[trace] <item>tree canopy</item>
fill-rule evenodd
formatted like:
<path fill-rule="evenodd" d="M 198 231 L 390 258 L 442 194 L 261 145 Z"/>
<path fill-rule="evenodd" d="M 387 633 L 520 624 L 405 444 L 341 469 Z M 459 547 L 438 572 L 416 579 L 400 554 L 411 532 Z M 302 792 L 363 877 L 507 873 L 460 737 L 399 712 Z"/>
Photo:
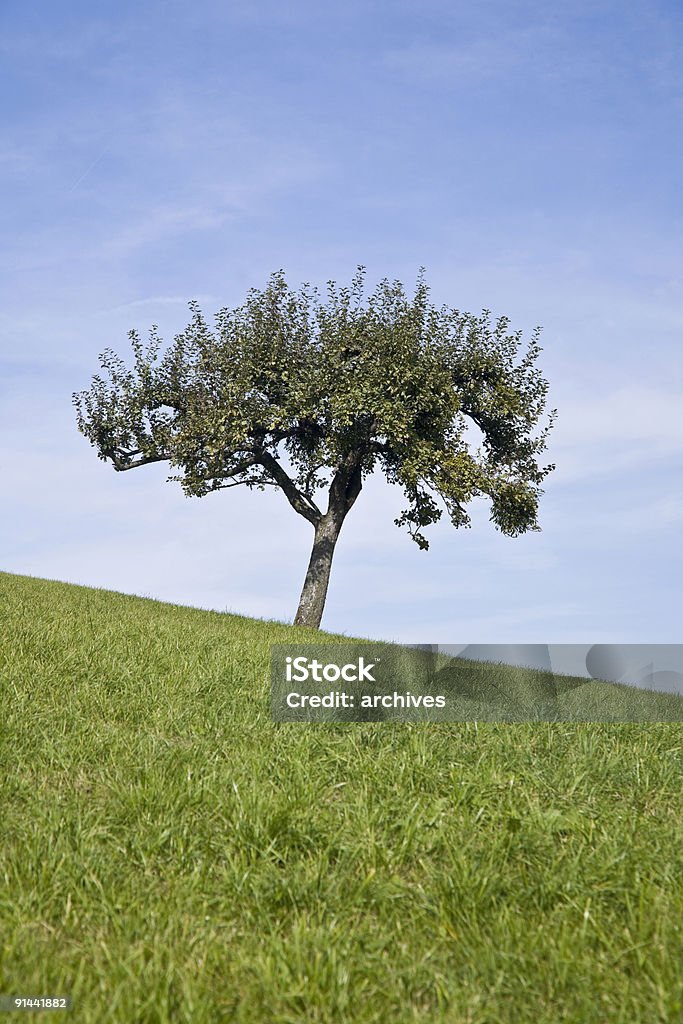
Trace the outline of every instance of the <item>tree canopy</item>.
<path fill-rule="evenodd" d="M 366 297 L 364 267 L 359 267 L 349 288 L 328 281 L 325 299 L 307 284 L 292 292 L 282 271 L 273 274 L 264 290 L 251 289 L 242 307 L 219 310 L 212 330 L 196 303 L 190 302 L 191 321 L 164 352 L 156 326 L 145 345 L 136 331 L 129 332 L 134 357 L 130 368 L 109 348 L 99 358 L 106 376 L 95 376 L 89 389 L 74 395 L 78 425 L 101 457 L 121 472 L 166 460 L 189 497 L 238 485 L 281 488 L 293 509 L 315 527 L 315 540 L 296 622 L 318 627 L 324 606 L 332 556 L 341 526 L 369 474 L 378 469 L 405 493 L 406 506 L 396 521 L 423 550 L 429 546 L 424 530 L 446 513 L 455 527 L 469 526 L 468 504 L 476 497 L 488 497 L 493 525 L 511 537 L 536 529 L 541 483 L 554 466 L 538 464 L 556 413 L 545 414 L 548 385 L 537 366 L 540 328 L 524 346 L 521 331 L 511 332 L 507 316 L 493 320 L 487 309 L 478 316 L 431 304 L 423 270 L 411 299 L 400 282 L 384 280 Z M 476 450 L 466 435 L 469 424 L 478 427 L 480 441 Z M 327 508 L 318 498 L 327 492 Z"/>

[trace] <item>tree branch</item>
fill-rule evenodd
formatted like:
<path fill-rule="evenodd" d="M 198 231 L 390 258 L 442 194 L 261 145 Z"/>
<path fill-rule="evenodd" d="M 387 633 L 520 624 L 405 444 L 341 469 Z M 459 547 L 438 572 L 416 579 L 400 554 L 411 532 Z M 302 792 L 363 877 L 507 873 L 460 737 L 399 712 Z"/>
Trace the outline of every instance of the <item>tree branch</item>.
<path fill-rule="evenodd" d="M 361 458 L 358 452 L 354 451 L 347 454 L 335 473 L 331 483 L 328 511 L 345 516 L 354 503 L 360 492 L 362 485 Z"/>
<path fill-rule="evenodd" d="M 214 491 L 222 489 L 225 489 L 237 486 L 244 486 L 249 484 L 249 481 L 233 481 L 231 482 L 212 485 L 211 490 Z M 253 484 L 260 486 L 270 486 L 275 488 L 279 488 L 279 485 L 273 481 L 258 479 L 260 480 L 252 481 Z"/>
<path fill-rule="evenodd" d="M 122 460 L 120 456 L 114 453 L 110 453 L 109 456 L 116 471 L 120 472 L 125 471 L 149 464 L 165 461 L 169 459 L 169 455 L 164 455 L 146 456 L 135 461 L 129 461 L 127 456 L 126 461 Z M 140 453 L 131 453 L 133 456 Z"/>
<path fill-rule="evenodd" d="M 302 493 L 280 464 L 278 460 L 264 449 L 258 454 L 258 460 L 281 488 L 294 510 L 315 526 L 322 517 L 322 513 L 316 504 L 308 497 Z"/>
<path fill-rule="evenodd" d="M 362 473 L 360 463 L 357 464 L 351 475 L 347 484 L 345 497 L 346 499 L 346 511 L 348 512 L 355 502 L 362 488 Z"/>

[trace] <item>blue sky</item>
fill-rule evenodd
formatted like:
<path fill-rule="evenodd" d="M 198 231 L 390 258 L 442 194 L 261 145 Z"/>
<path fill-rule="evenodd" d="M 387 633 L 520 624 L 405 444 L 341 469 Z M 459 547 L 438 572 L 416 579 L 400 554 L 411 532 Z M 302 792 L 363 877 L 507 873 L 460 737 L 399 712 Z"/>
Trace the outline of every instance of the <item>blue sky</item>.
<path fill-rule="evenodd" d="M 188 322 L 187 301 L 196 297 L 207 315 L 235 304 L 282 266 L 290 284 L 349 281 L 358 263 L 366 266 L 370 286 L 386 275 L 411 286 L 424 265 L 435 303 L 510 316 L 513 328 L 543 327 L 541 363 L 559 416 L 549 452 L 558 469 L 546 482 L 539 533 L 511 540 L 492 529 L 485 506 L 476 507 L 472 530 L 432 527 L 427 554 L 392 525 L 402 498 L 379 479 L 369 481 L 341 534 L 324 623 L 329 630 L 412 642 L 473 643 L 675 643 L 680 640 L 683 553 L 682 207 L 679 169 L 683 166 L 683 9 L 676 3 L 392 2 L 330 4 L 250 2 L 21 4 L 6 0 L 0 11 L 0 182 L 3 198 L 0 315 L 1 569 L 270 618 L 292 619 L 309 551 L 311 527 L 293 513 L 281 495 L 237 489 L 188 500 L 160 465 L 121 475 L 102 463 L 75 429 L 70 393 L 88 385 L 103 347 L 128 355 L 127 330 L 157 324 L 167 341 Z"/>

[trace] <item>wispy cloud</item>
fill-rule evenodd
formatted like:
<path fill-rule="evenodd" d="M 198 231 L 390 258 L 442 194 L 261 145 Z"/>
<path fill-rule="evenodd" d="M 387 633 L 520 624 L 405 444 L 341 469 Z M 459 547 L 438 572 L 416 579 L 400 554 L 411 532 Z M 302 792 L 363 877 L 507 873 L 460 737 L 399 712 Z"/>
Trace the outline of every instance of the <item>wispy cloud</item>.
<path fill-rule="evenodd" d="M 546 52 L 552 45 L 555 34 L 551 28 L 544 26 L 536 26 L 504 31 L 463 42 L 414 42 L 407 46 L 386 50 L 379 60 L 386 69 L 428 82 L 451 80 L 485 80 L 504 76 L 522 65 L 534 70 L 538 68 L 537 54 Z"/>
<path fill-rule="evenodd" d="M 42 19 L 35 19 L 29 31 L 22 29 L 9 29 L 5 23 L 0 41 L 0 52 L 7 58 L 11 58 L 21 61 L 41 62 L 52 61 L 69 63 L 95 54 L 101 55 L 103 43 L 108 47 L 120 44 L 127 38 L 127 31 L 123 24 L 116 24 L 111 19 L 95 18 L 91 20 L 71 21 L 66 32 L 56 34 L 51 26 Z"/>
<path fill-rule="evenodd" d="M 151 296 L 116 305 L 102 310 L 103 315 L 130 309 L 169 306 L 176 306 L 180 305 L 184 307 L 188 305 L 188 296 L 165 296 Z M 220 301 L 218 296 L 208 294 L 199 294 L 191 298 L 201 303 L 212 303 Z"/>

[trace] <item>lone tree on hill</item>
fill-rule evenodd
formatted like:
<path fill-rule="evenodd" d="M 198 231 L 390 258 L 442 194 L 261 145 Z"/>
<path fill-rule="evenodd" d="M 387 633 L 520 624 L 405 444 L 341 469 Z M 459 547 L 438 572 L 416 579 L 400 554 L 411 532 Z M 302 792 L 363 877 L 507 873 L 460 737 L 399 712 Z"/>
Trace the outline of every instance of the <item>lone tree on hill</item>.
<path fill-rule="evenodd" d="M 400 283 L 383 280 L 364 304 L 364 267 L 359 267 L 349 289 L 328 281 L 326 302 L 308 285 L 291 292 L 282 271 L 273 274 L 264 290 L 251 289 L 243 306 L 219 311 L 212 331 L 195 302 L 189 304 L 193 319 L 159 360 L 161 340 L 154 326 L 146 346 L 134 330 L 129 333 L 135 359 L 131 370 L 108 348 L 99 358 L 108 380 L 95 376 L 89 389 L 73 395 L 79 428 L 105 460 L 121 472 L 164 460 L 177 470 L 185 495 L 201 497 L 212 491 L 239 485 L 280 488 L 294 510 L 314 527 L 314 543 L 294 624 L 318 628 L 323 614 L 334 550 L 343 524 L 369 474 L 379 466 L 389 481 L 402 486 L 408 505 L 397 520 L 422 550 L 429 546 L 422 529 L 442 517 L 439 498 L 455 527 L 469 526 L 466 504 L 477 495 L 490 497 L 492 523 L 510 537 L 536 529 L 540 483 L 555 466 L 537 464 L 556 413 L 553 409 L 540 430 L 548 388 L 537 367 L 539 328 L 521 354 L 521 332 L 509 333 L 506 316 L 492 323 L 488 309 L 478 316 L 431 304 L 422 269 L 411 301 Z M 480 429 L 482 445 L 473 452 L 463 437 L 469 421 Z M 327 509 L 315 496 L 327 490 Z"/>

